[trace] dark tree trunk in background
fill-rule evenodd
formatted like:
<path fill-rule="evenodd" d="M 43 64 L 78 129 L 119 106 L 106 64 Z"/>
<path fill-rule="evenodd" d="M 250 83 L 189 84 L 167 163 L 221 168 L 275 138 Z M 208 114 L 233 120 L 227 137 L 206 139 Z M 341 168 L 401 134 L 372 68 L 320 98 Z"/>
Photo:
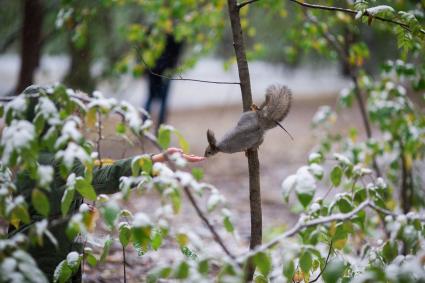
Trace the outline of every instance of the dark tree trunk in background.
<path fill-rule="evenodd" d="M 243 105 L 243 111 L 249 111 L 252 104 L 252 99 L 250 79 L 248 64 L 246 56 L 245 47 L 240 19 L 239 8 L 236 0 L 228 0 L 228 6 L 233 38 L 233 44 L 237 61 Z M 249 149 L 247 152 L 249 176 L 249 186 L 250 202 L 251 222 L 250 249 L 253 250 L 257 246 L 262 244 L 262 216 L 261 199 L 260 176 L 260 166 L 258 156 L 258 151 L 255 149 Z M 246 272 L 246 281 L 251 281 L 255 271 L 255 266 L 250 260 Z"/>
<path fill-rule="evenodd" d="M 95 86 L 95 82 L 91 75 L 90 69 L 91 69 L 92 56 L 92 52 L 90 42 L 90 35 L 87 35 L 85 42 L 81 47 L 75 45 L 70 39 L 69 43 L 71 62 L 70 67 L 66 76 L 64 80 L 66 85 L 72 88 L 81 90 L 90 94 L 94 90 Z"/>
<path fill-rule="evenodd" d="M 42 0 L 25 0 L 23 4 L 23 19 L 21 45 L 20 55 L 21 61 L 19 77 L 15 90 L 15 93 L 20 93 L 27 87 L 33 83 L 35 71 L 38 67 L 41 55 L 42 43 L 42 35 L 43 15 L 44 17 Z"/>
<path fill-rule="evenodd" d="M 341 60 L 341 69 L 342 75 L 346 77 L 350 77 L 352 74 L 352 67 L 348 59 L 349 58 L 350 54 L 349 53 L 350 47 L 356 42 L 355 35 L 349 28 L 344 28 L 343 36 L 344 38 L 344 42 L 342 48 L 344 53 L 344 57 L 347 58 L 346 60 Z"/>

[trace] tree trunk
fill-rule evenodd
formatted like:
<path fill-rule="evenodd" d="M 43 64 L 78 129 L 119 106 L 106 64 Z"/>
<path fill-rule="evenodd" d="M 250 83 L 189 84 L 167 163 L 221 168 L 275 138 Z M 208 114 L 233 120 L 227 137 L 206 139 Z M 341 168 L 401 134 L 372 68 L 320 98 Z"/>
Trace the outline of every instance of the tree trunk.
<path fill-rule="evenodd" d="M 91 63 L 92 59 L 90 39 L 90 35 L 86 35 L 86 40 L 83 46 L 76 46 L 72 40 L 69 40 L 69 44 L 71 60 L 71 64 L 67 74 L 64 80 L 66 85 L 72 88 L 81 90 L 90 94 L 94 90 L 95 86 L 95 82 L 91 75 Z"/>
<path fill-rule="evenodd" d="M 239 10 L 236 0 L 228 0 L 228 7 L 233 39 L 233 44 L 237 61 L 243 105 L 243 111 L 249 111 L 252 104 L 252 99 L 249 70 L 245 50 L 243 35 L 240 19 Z M 261 245 L 262 239 L 262 218 L 261 201 L 260 178 L 260 168 L 257 149 L 249 149 L 247 153 L 249 173 L 249 188 L 250 198 L 251 226 L 250 249 L 254 249 L 256 246 Z M 250 260 L 247 268 L 246 275 L 246 280 L 251 282 L 255 269 L 255 267 Z"/>
<path fill-rule="evenodd" d="M 44 15 L 42 1 L 40 0 L 25 0 L 23 7 L 23 19 L 21 45 L 20 55 L 21 61 L 19 76 L 17 84 L 15 88 L 15 93 L 20 93 L 27 87 L 33 83 L 35 70 L 36 70 L 39 64 L 41 54 L 42 42 L 42 31 L 43 17 Z"/>

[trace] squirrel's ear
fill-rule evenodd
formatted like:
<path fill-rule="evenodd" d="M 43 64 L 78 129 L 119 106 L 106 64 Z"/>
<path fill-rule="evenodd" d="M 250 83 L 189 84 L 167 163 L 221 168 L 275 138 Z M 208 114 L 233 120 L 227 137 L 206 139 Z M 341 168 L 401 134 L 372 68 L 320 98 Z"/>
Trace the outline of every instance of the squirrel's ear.
<path fill-rule="evenodd" d="M 216 145 L 216 141 L 215 136 L 212 130 L 208 129 L 207 132 L 207 138 L 208 142 L 211 147 L 215 147 Z"/>

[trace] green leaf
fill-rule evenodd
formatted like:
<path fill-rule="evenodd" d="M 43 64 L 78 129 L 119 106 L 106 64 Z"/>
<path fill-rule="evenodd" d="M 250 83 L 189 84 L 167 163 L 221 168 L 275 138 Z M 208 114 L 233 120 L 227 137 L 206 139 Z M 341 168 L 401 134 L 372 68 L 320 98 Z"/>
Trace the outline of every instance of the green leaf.
<path fill-rule="evenodd" d="M 12 215 L 21 221 L 26 224 L 30 223 L 31 220 L 26 206 L 24 205 L 17 205 L 13 210 Z"/>
<path fill-rule="evenodd" d="M 313 198 L 314 194 L 314 192 L 312 192 L 304 193 L 296 192 L 299 202 L 303 205 L 304 209 L 306 209 L 310 203 Z"/>
<path fill-rule="evenodd" d="M 48 216 L 50 209 L 50 205 L 49 201 L 47 197 L 42 191 L 38 189 L 34 189 L 32 192 L 32 203 L 36 211 L 42 215 L 46 217 Z"/>
<path fill-rule="evenodd" d="M 226 215 L 223 219 L 223 223 L 225 228 L 227 232 L 232 233 L 234 232 L 234 227 L 229 217 L 227 216 Z"/>
<path fill-rule="evenodd" d="M 92 267 L 95 267 L 97 265 L 97 261 L 96 257 L 92 254 L 85 254 L 87 263 Z"/>
<path fill-rule="evenodd" d="M 163 239 L 162 234 L 160 231 L 156 231 L 153 236 L 152 238 L 152 242 L 151 243 L 152 249 L 157 250 L 161 246 L 162 242 Z"/>
<path fill-rule="evenodd" d="M 161 268 L 160 273 L 159 271 L 160 278 L 167 278 L 171 275 L 172 271 L 172 268 L 170 267 L 163 267 L 165 268 Z"/>
<path fill-rule="evenodd" d="M 152 228 L 150 226 L 146 226 L 144 227 L 132 227 L 132 234 L 134 242 L 140 245 L 141 248 L 145 250 L 148 248 L 149 243 L 151 243 L 151 238 L 150 240 Z"/>
<path fill-rule="evenodd" d="M 384 246 L 382 252 L 383 258 L 384 258 L 386 263 L 388 264 L 393 261 L 393 260 L 398 254 L 398 249 L 397 242 L 395 241 L 387 241 L 387 242 Z"/>
<path fill-rule="evenodd" d="M 288 282 L 292 282 L 293 276 L 294 278 L 295 270 L 295 265 L 293 260 L 291 260 L 287 262 L 283 265 L 283 275 L 286 277 Z"/>
<path fill-rule="evenodd" d="M 343 173 L 343 172 L 340 166 L 335 166 L 332 170 L 330 176 L 331 181 L 334 187 L 338 187 L 340 184 L 342 179 Z"/>
<path fill-rule="evenodd" d="M 337 205 L 339 209 L 342 213 L 347 213 L 353 210 L 353 208 L 352 203 L 344 197 L 337 201 Z"/>
<path fill-rule="evenodd" d="M 126 130 L 126 128 L 125 124 L 120 122 L 120 124 L 119 122 L 116 126 L 116 133 L 119 134 L 125 134 Z"/>
<path fill-rule="evenodd" d="M 35 118 L 34 123 L 35 129 L 37 134 L 39 135 L 43 132 L 45 124 L 45 120 L 42 114 L 38 114 Z"/>
<path fill-rule="evenodd" d="M 78 192 L 85 198 L 92 201 L 96 200 L 96 193 L 92 185 L 84 179 L 80 177 L 79 176 L 76 180 L 76 182 L 75 186 Z"/>
<path fill-rule="evenodd" d="M 201 260 L 200 262 L 199 260 L 198 267 L 198 272 L 203 275 L 208 275 L 209 269 L 209 264 L 208 260 Z"/>
<path fill-rule="evenodd" d="M 269 280 L 262 274 L 256 274 L 254 278 L 254 283 L 269 283 Z"/>
<path fill-rule="evenodd" d="M 312 257 L 310 252 L 308 251 L 304 251 L 299 260 L 299 265 L 301 269 L 304 273 L 309 273 L 312 266 Z"/>
<path fill-rule="evenodd" d="M 266 278 L 270 272 L 272 268 L 271 260 L 269 256 L 265 253 L 264 252 L 260 252 L 255 255 L 254 255 L 252 260 L 262 275 L 263 274 Z"/>
<path fill-rule="evenodd" d="M 124 224 L 120 226 L 119 231 L 119 240 L 121 244 L 124 248 L 129 244 L 131 237 L 131 229 L 129 225 L 128 224 Z"/>
<path fill-rule="evenodd" d="M 204 173 L 202 169 L 197 167 L 193 167 L 195 168 L 192 168 L 192 174 L 195 179 L 195 180 L 200 181 L 203 179 L 204 175 Z"/>
<path fill-rule="evenodd" d="M 186 140 L 181 133 L 176 130 L 174 130 L 174 134 L 176 135 L 178 139 L 179 145 L 185 154 L 190 152 L 190 148 L 189 144 Z"/>
<path fill-rule="evenodd" d="M 337 259 L 328 263 L 327 267 L 326 268 L 323 272 L 322 277 L 325 283 L 331 283 L 338 282 L 339 279 L 342 278 L 345 268 L 344 262 L 341 261 Z"/>
<path fill-rule="evenodd" d="M 181 197 L 178 191 L 177 190 L 173 190 L 173 191 L 169 196 L 171 200 L 172 204 L 173 211 L 175 214 L 179 213 L 179 212 L 181 208 Z"/>
<path fill-rule="evenodd" d="M 158 142 L 163 149 L 167 149 L 169 147 L 171 140 L 171 132 L 169 128 L 164 126 L 162 126 L 159 128 L 158 137 Z"/>
<path fill-rule="evenodd" d="M 58 283 L 64 283 L 69 281 L 72 275 L 72 270 L 68 265 L 66 261 L 67 260 L 62 260 L 56 268 L 54 272 L 53 278 L 53 282 Z"/>
<path fill-rule="evenodd" d="M 63 216 L 67 215 L 67 214 L 69 210 L 70 206 L 74 199 L 75 189 L 73 188 L 67 188 L 64 192 L 64 194 L 61 201 L 61 211 Z"/>
<path fill-rule="evenodd" d="M 99 261 L 102 263 L 104 263 L 109 253 L 111 246 L 113 242 L 113 241 L 110 237 L 109 239 L 105 241 L 102 253 Z"/>
<path fill-rule="evenodd" d="M 176 270 L 175 277 L 178 279 L 184 279 L 188 277 L 189 275 L 189 265 L 185 262 L 181 262 L 183 263 L 180 263 Z"/>
<path fill-rule="evenodd" d="M 138 176 L 140 173 L 140 169 L 142 169 L 142 171 L 150 175 L 153 167 L 152 161 L 150 157 L 145 155 L 146 156 L 141 156 L 137 158 L 132 160 L 131 167 L 133 176 Z"/>
<path fill-rule="evenodd" d="M 102 206 L 100 210 L 106 225 L 111 229 L 114 229 L 118 216 L 120 212 L 120 208 L 119 207 L 116 203 L 112 202 L 113 203 L 107 203 L 106 205 Z"/>
<path fill-rule="evenodd" d="M 336 227 L 335 234 L 333 237 L 333 247 L 336 249 L 342 249 L 345 247 L 347 240 L 348 235 L 346 231 L 344 230 L 344 226 L 340 224 Z"/>

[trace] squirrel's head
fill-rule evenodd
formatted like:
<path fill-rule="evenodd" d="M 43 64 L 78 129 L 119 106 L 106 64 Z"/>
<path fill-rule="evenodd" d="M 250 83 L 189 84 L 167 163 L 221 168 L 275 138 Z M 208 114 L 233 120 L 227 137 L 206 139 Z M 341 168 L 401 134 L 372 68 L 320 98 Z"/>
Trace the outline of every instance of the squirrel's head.
<path fill-rule="evenodd" d="M 216 145 L 216 141 L 214 133 L 213 134 L 212 130 L 208 129 L 207 132 L 207 139 L 209 144 L 206 149 L 205 152 L 204 156 L 207 157 L 214 155 L 219 151 Z"/>

